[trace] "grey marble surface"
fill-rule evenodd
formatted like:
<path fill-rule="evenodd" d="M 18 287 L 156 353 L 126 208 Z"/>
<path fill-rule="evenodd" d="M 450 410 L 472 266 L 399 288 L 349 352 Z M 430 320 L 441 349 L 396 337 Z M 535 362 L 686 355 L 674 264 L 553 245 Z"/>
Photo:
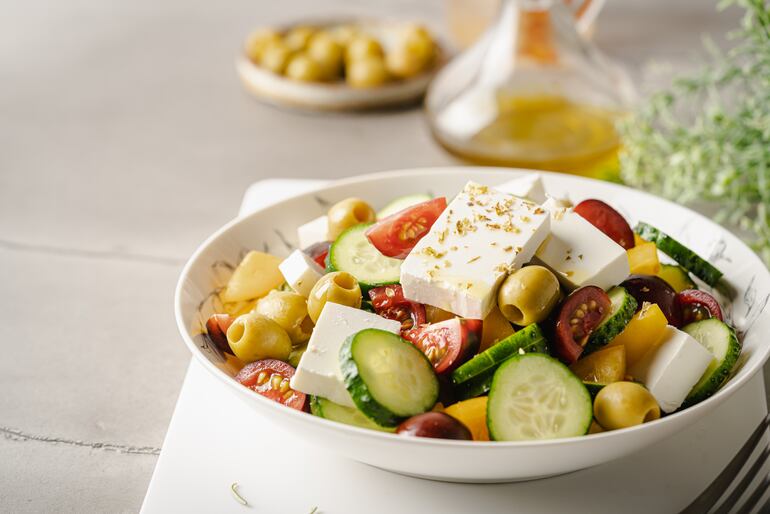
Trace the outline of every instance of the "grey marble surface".
<path fill-rule="evenodd" d="M 3 294 L 0 324 L 4 329 L 0 380 L 0 512 L 134 512 L 140 507 L 189 358 L 176 332 L 172 308 L 172 292 L 183 261 L 207 235 L 235 215 L 244 189 L 253 181 L 274 176 L 337 178 L 385 169 L 456 162 L 433 143 L 419 109 L 360 115 L 310 115 L 284 111 L 259 104 L 244 93 L 233 70 L 233 57 L 241 39 L 252 26 L 310 15 L 340 13 L 391 14 L 442 21 L 443 3 L 437 0 L 372 2 L 295 0 L 291 2 L 105 1 L 8 0 L 0 17 L 0 279 Z M 701 33 L 721 33 L 735 24 L 736 13 L 716 14 L 711 1 L 641 2 L 611 0 L 600 19 L 596 42 L 627 65 L 640 82 L 649 59 L 660 58 L 680 68 L 697 63 Z"/>

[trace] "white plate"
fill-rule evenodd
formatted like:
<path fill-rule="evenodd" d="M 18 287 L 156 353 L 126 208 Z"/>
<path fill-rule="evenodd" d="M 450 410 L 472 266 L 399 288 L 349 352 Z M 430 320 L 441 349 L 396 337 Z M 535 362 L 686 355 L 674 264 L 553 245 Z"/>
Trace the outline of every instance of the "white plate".
<path fill-rule="evenodd" d="M 207 370 L 223 382 L 254 411 L 307 440 L 359 461 L 400 473 L 448 481 L 485 482 L 523 480 L 565 473 L 610 461 L 665 439 L 701 417 L 729 397 L 760 369 L 770 352 L 765 336 L 770 330 L 767 302 L 770 297 L 770 275 L 757 256 L 734 236 L 709 220 L 687 209 L 644 193 L 608 183 L 560 174 L 544 174 L 545 186 L 552 194 L 569 196 L 574 200 L 592 197 L 604 199 L 616 207 L 633 223 L 642 218 L 668 232 L 696 251 L 706 256 L 725 272 L 726 281 L 737 291 L 734 301 L 725 305 L 725 313 L 744 335 L 744 349 L 733 378 L 712 398 L 686 410 L 656 421 L 629 429 L 583 437 L 537 442 L 464 442 L 401 437 L 343 425 L 285 408 L 240 386 L 227 373 L 218 354 L 210 348 L 199 334 L 201 322 L 211 313 L 210 294 L 228 278 L 221 273 L 221 262 L 236 263 L 244 252 L 250 249 L 266 250 L 284 256 L 296 245 L 296 226 L 324 213 L 328 204 L 350 196 L 366 198 L 377 208 L 405 192 L 427 192 L 439 195 L 454 195 L 469 178 L 492 186 L 523 172 L 491 168 L 456 167 L 397 171 L 353 178 L 279 203 L 228 224 L 208 239 L 194 254 L 183 270 L 176 293 L 176 317 L 183 338 L 193 354 Z"/>

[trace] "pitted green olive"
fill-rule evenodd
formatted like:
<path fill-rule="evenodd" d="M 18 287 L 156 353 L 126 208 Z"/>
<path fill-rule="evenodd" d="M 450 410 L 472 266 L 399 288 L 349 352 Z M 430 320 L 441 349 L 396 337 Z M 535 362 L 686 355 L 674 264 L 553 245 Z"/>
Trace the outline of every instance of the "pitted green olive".
<path fill-rule="evenodd" d="M 343 58 L 343 47 L 329 34 L 325 32 L 320 32 L 313 37 L 310 42 L 307 51 L 308 55 L 318 63 L 322 69 L 324 79 L 331 80 L 339 78 L 341 73 Z"/>
<path fill-rule="evenodd" d="M 227 330 L 227 338 L 229 345 L 236 357 L 245 363 L 248 363 L 263 359 L 270 358 L 285 360 L 289 357 L 292 348 L 291 340 L 284 329 L 276 322 L 260 315 L 255 312 L 251 312 L 238 317 Z"/>
<path fill-rule="evenodd" d="M 322 66 L 314 59 L 305 53 L 301 52 L 292 56 L 286 68 L 285 74 L 289 78 L 295 80 L 309 82 L 318 81 L 322 80 L 324 73 Z"/>
<path fill-rule="evenodd" d="M 370 57 L 375 57 L 382 58 L 384 54 L 382 47 L 378 41 L 370 36 L 362 35 L 355 36 L 348 42 L 345 54 L 346 61 L 354 61 Z"/>
<path fill-rule="evenodd" d="M 630 427 L 660 418 L 660 408 L 652 394 L 641 384 L 630 382 L 622 381 L 608 384 L 599 391 L 594 401 L 594 415 L 598 423 L 606 430 L 612 430 Z"/>
<path fill-rule="evenodd" d="M 259 64 L 266 69 L 277 74 L 283 74 L 291 56 L 291 52 L 287 46 L 281 41 L 268 43 L 266 47 L 262 50 Z"/>
<path fill-rule="evenodd" d="M 274 290 L 257 302 L 255 312 L 278 323 L 287 333 L 294 345 L 308 341 L 312 332 L 313 324 L 308 315 L 306 298 L 293 292 Z"/>
<path fill-rule="evenodd" d="M 350 86 L 358 88 L 367 88 L 380 86 L 388 81 L 390 76 L 384 61 L 382 57 L 376 57 L 371 56 L 348 61 L 346 67 L 346 81 Z"/>
<path fill-rule="evenodd" d="M 370 223 L 376 221 L 376 214 L 373 208 L 369 204 L 358 198 L 348 198 L 337 203 L 330 208 L 328 212 L 328 240 L 333 241 L 344 231 L 353 226 L 363 223 Z"/>
<path fill-rule="evenodd" d="M 559 301 L 560 289 L 558 280 L 554 274 L 542 266 L 527 266 L 514 272 L 505 279 L 498 292 L 498 305 L 503 315 L 514 324 L 524 326 L 545 320 L 551 311 Z"/>
<path fill-rule="evenodd" d="M 287 46 L 292 52 L 296 52 L 304 50 L 307 46 L 310 40 L 317 30 L 307 26 L 298 26 L 291 29 L 284 37 L 284 41 Z"/>
<path fill-rule="evenodd" d="M 309 315 L 313 322 L 316 323 L 324 307 L 327 302 L 335 303 L 356 308 L 360 308 L 362 301 L 362 295 L 360 287 L 357 281 L 350 273 L 344 272 L 333 272 L 325 275 L 316 283 L 310 293 L 307 306 Z"/>

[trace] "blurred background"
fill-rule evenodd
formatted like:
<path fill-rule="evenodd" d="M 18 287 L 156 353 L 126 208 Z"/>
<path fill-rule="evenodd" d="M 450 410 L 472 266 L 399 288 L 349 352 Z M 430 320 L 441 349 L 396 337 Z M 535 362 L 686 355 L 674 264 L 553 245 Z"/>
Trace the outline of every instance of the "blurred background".
<path fill-rule="evenodd" d="M 331 17 L 406 20 L 423 25 L 451 56 L 470 46 L 488 19 L 500 19 L 497 2 L 463 0 L 377 1 L 203 2 L 9 0 L 0 19 L 0 279 L 5 294 L 0 319 L 5 332 L 0 370 L 0 503 L 5 511 L 71 511 L 134 512 L 140 506 L 190 357 L 176 331 L 172 309 L 173 288 L 184 261 L 204 238 L 236 214 L 244 191 L 252 182 L 271 177 L 337 178 L 406 167 L 464 164 L 450 134 L 442 139 L 438 114 L 448 105 L 438 90 L 433 111 L 419 105 L 365 111 L 319 112 L 281 107 L 255 99 L 234 69 L 249 34 L 257 28 Z M 738 26 L 742 11 L 734 7 L 718 13 L 713 1 L 610 0 L 579 39 L 560 41 L 554 48 L 561 56 L 567 47 L 605 73 L 625 73 L 610 90 L 617 92 L 626 81 L 641 99 L 669 83 L 673 74 L 698 69 L 707 58 L 701 39 L 707 33 L 718 47 L 726 44 L 725 34 Z M 593 47 L 608 57 L 598 66 Z M 520 25 L 540 38 L 542 29 Z M 583 79 L 589 84 L 600 76 L 589 73 Z M 451 91 L 458 81 L 446 80 Z"/>

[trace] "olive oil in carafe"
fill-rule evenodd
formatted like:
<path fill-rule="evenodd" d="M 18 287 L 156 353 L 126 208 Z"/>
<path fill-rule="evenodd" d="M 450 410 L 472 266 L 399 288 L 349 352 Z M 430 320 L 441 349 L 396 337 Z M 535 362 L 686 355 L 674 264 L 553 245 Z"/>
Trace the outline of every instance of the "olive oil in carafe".
<path fill-rule="evenodd" d="M 464 158 L 481 163 L 561 171 L 597 176 L 616 166 L 617 154 L 621 144 L 615 126 L 620 113 L 598 107 L 576 103 L 562 96 L 548 95 L 510 95 L 498 94 L 497 100 L 498 110 L 497 117 L 467 140 L 466 144 L 452 149 Z"/>

